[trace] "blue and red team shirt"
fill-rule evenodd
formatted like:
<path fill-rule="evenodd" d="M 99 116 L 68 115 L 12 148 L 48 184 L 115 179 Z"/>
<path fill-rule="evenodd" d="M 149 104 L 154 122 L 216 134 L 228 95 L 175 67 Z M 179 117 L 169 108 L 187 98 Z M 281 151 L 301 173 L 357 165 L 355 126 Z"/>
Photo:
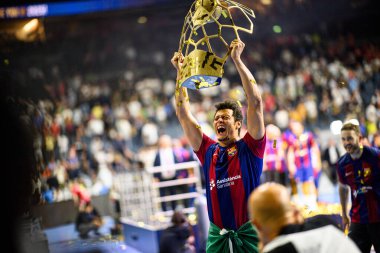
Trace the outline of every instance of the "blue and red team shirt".
<path fill-rule="evenodd" d="M 312 133 L 307 131 L 304 131 L 297 139 L 297 136 L 293 134 L 289 134 L 287 139 L 288 143 L 287 142 L 288 145 L 293 147 L 294 151 L 295 160 L 295 164 L 297 169 L 313 169 L 312 156 L 311 148 L 315 143 L 315 139 Z"/>
<path fill-rule="evenodd" d="M 359 159 L 353 160 L 350 155 L 346 153 L 338 160 L 337 170 L 340 183 L 348 185 L 351 189 L 351 196 L 352 206 L 350 212 L 351 222 L 358 223 L 367 224 L 369 223 L 380 222 L 380 150 L 370 147 L 364 146 L 362 155 Z"/>
<path fill-rule="evenodd" d="M 261 140 L 255 140 L 247 132 L 243 138 L 228 147 L 222 147 L 216 142 L 204 134 L 203 135 L 202 143 L 199 150 L 195 152 L 199 159 L 202 165 L 205 177 L 206 185 L 206 192 L 209 220 L 220 228 L 223 228 L 235 231 L 249 220 L 247 208 L 247 203 L 250 193 L 259 185 L 263 164 L 263 158 L 266 140 L 265 134 Z"/>
<path fill-rule="evenodd" d="M 296 138 L 295 134 L 289 129 L 285 130 L 287 131 L 284 131 L 281 137 L 281 139 L 284 144 L 284 145 L 286 152 L 288 148 L 292 143 L 292 139 L 293 141 L 295 137 Z"/>
<path fill-rule="evenodd" d="M 285 172 L 287 171 L 287 167 L 285 159 L 284 151 L 283 153 L 280 153 L 280 150 L 284 150 L 284 145 L 287 145 L 281 140 L 276 140 L 276 147 L 274 147 L 274 140 L 271 140 L 267 139 L 266 147 L 265 149 L 264 162 L 266 167 L 268 171 L 277 171 L 281 173 Z M 280 158 L 280 167 L 276 169 L 276 162 L 281 154 L 283 156 L 281 157 Z"/>

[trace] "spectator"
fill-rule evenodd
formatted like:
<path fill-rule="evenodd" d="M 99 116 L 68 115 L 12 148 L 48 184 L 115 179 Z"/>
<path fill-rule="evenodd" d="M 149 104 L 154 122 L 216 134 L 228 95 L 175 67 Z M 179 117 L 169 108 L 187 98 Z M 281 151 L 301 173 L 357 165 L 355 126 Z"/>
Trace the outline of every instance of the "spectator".
<path fill-rule="evenodd" d="M 249 210 L 252 222 L 257 228 L 260 240 L 261 248 L 263 253 L 298 253 L 309 252 L 328 253 L 332 252 L 337 253 L 358 253 L 360 252 L 353 242 L 344 235 L 343 231 L 339 230 L 336 223 L 326 215 L 318 215 L 306 220 L 304 220 L 296 206 L 292 205 L 287 188 L 277 183 L 266 183 L 261 185 L 253 191 L 249 198 Z"/>
<path fill-rule="evenodd" d="M 84 181 L 80 178 L 73 179 L 75 180 L 71 182 L 70 190 L 72 194 L 73 199 L 76 206 L 80 207 L 90 202 L 91 198 L 91 194 L 90 193 L 83 182 Z"/>
<path fill-rule="evenodd" d="M 172 225 L 164 230 L 161 235 L 159 245 L 159 253 L 195 253 L 194 241 L 194 237 L 192 233 L 192 229 L 186 217 L 182 212 L 176 211 L 173 214 L 171 219 Z"/>
<path fill-rule="evenodd" d="M 340 152 L 336 142 L 332 137 L 328 141 L 328 145 L 326 149 L 324 150 L 322 155 L 323 167 L 328 177 L 335 186 L 337 183 L 337 177 L 336 168 L 337 162 L 340 156 Z"/>
<path fill-rule="evenodd" d="M 154 176 L 159 182 L 173 180 L 177 179 L 177 171 L 171 168 L 172 165 L 179 162 L 178 158 L 176 155 L 172 145 L 172 138 L 168 135 L 163 135 L 159 137 L 158 146 L 158 150 L 156 154 L 154 162 L 154 166 L 162 166 L 163 171 L 160 173 L 155 173 Z M 160 187 L 160 197 L 171 195 L 176 195 L 176 186 L 171 186 L 169 187 Z M 170 203 L 172 211 L 176 209 L 177 201 L 171 201 Z M 168 210 L 166 202 L 162 202 L 162 208 L 164 212 Z"/>
<path fill-rule="evenodd" d="M 101 235 L 98 230 L 103 224 L 102 218 L 97 210 L 92 204 L 93 203 L 89 202 L 84 205 L 84 207 L 79 207 L 84 209 L 80 210 L 76 218 L 75 227 L 78 232 L 81 239 L 86 239 L 89 237 L 89 233 L 93 230 L 94 234 L 98 236 Z"/>

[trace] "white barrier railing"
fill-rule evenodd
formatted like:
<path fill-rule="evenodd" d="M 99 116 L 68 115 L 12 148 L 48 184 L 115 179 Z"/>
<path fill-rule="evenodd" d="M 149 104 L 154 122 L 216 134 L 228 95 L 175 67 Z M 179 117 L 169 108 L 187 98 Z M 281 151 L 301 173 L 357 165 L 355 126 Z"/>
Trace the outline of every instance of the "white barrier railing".
<path fill-rule="evenodd" d="M 161 227 L 167 224 L 174 210 L 163 211 L 161 208 L 161 202 L 179 201 L 189 199 L 195 199 L 201 194 L 203 194 L 201 180 L 200 168 L 198 162 L 187 162 L 164 166 L 160 166 L 148 168 L 142 171 L 136 171 L 119 174 L 115 179 L 115 183 L 119 189 L 121 214 L 122 219 L 130 220 L 134 221 L 138 224 Z M 161 172 L 168 169 L 174 171 L 187 170 L 188 177 L 173 180 L 158 182 L 154 180 L 153 174 Z M 159 191 L 160 188 L 177 186 L 182 186 L 184 185 L 195 185 L 195 191 L 178 194 L 164 196 L 160 196 Z M 185 207 L 181 211 L 188 214 L 194 214 L 197 210 L 193 207 Z"/>

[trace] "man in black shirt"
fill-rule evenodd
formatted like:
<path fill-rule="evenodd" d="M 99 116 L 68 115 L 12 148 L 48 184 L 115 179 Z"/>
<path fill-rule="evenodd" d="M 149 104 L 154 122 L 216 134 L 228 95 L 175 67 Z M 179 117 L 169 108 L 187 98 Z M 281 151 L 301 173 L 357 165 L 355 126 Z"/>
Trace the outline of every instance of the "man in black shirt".
<path fill-rule="evenodd" d="M 93 231 L 95 235 L 99 235 L 101 234 L 97 231 L 102 225 L 103 224 L 102 219 L 99 213 L 95 207 L 90 203 L 92 202 L 89 202 L 85 204 L 84 210 L 81 210 L 78 214 L 76 220 L 76 229 L 79 233 L 80 239 L 84 239 L 88 238 L 90 232 Z"/>
<path fill-rule="evenodd" d="M 190 224 L 188 223 L 187 218 L 183 213 L 179 211 L 174 211 L 171 221 L 173 226 L 170 226 L 162 232 L 159 245 L 160 248 L 159 253 L 195 253 L 195 248 L 193 244 L 194 242 L 194 237 L 192 234 L 192 229 Z"/>

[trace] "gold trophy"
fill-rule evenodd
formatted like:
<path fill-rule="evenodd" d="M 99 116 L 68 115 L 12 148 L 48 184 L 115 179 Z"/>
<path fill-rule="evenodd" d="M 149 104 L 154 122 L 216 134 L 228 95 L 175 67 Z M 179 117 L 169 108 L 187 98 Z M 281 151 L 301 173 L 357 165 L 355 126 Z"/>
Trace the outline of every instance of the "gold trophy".
<path fill-rule="evenodd" d="M 250 18 L 255 18 L 254 12 L 247 7 L 234 1 L 226 0 L 195 0 L 185 18 L 181 34 L 178 53 L 179 51 L 184 55 L 184 59 L 180 74 L 179 84 L 190 89 L 199 89 L 212 87 L 220 84 L 224 72 L 223 67 L 230 53 L 230 43 L 235 39 L 239 39 L 239 31 L 246 32 L 252 34 L 253 30 L 253 24 Z M 235 24 L 236 20 L 246 22 L 246 24 Z"/>

